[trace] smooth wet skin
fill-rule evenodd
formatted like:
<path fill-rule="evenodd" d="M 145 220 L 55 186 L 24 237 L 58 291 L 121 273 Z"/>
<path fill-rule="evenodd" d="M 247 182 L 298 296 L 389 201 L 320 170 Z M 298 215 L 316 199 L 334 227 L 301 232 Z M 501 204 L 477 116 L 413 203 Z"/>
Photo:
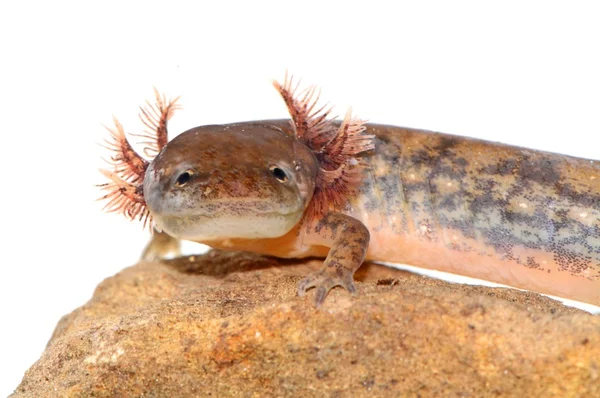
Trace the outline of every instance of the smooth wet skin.
<path fill-rule="evenodd" d="M 375 135 L 376 148 L 360 157 L 368 163 L 357 193 L 341 211 L 327 213 L 312 222 L 302 222 L 302 215 L 310 203 L 315 184 L 316 166 L 313 152 L 294 138 L 288 121 L 263 121 L 192 129 L 169 142 L 148 168 L 144 182 L 144 195 L 157 226 L 175 238 L 192 240 L 223 248 L 252 251 L 284 257 L 326 256 L 324 268 L 300 282 L 299 293 L 316 286 L 316 300 L 319 305 L 331 287 L 341 285 L 351 292 L 355 291 L 352 275 L 365 259 L 405 263 L 469 276 L 600 305 L 600 168 L 592 161 L 471 139 L 389 126 L 367 125 L 367 133 Z M 182 185 L 176 182 L 185 171 L 190 173 Z M 152 253 L 160 253 L 157 243 Z M 284 171 L 286 178 L 272 167 Z"/>

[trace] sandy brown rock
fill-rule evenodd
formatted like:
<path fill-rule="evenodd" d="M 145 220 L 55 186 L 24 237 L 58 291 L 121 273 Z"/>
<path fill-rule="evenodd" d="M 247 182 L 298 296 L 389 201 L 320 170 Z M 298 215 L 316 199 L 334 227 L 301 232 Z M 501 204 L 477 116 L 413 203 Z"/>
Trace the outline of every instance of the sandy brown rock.
<path fill-rule="evenodd" d="M 511 290 L 454 285 L 374 265 L 364 266 L 357 276 L 359 295 L 353 298 L 340 288 L 332 291 L 321 310 L 314 310 L 310 297 L 296 297 L 295 284 L 316 262 L 305 264 L 264 259 L 252 255 L 215 252 L 204 257 L 191 257 L 165 263 L 140 263 L 102 282 L 89 302 L 61 320 L 44 354 L 27 372 L 13 397 L 64 397 L 309 396 L 472 396 L 600 396 L 600 318 L 575 310 L 538 295 Z"/>

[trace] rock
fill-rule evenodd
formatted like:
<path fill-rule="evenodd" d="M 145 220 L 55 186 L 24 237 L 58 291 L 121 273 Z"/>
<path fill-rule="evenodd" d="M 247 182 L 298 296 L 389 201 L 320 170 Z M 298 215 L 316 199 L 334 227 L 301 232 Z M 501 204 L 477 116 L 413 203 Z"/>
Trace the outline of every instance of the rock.
<path fill-rule="evenodd" d="M 214 251 L 205 256 L 183 258 L 162 263 L 142 263 L 126 269 L 101 283 L 90 301 L 60 321 L 42 357 L 27 372 L 12 397 L 92 397 L 297 396 L 532 396 L 600 396 L 600 319 L 534 293 L 451 284 L 367 263 L 357 274 L 359 295 L 352 297 L 340 288 L 331 292 L 321 310 L 315 310 L 310 297 L 296 297 L 295 286 L 300 277 L 321 264 L 317 261 L 304 263 L 263 258 L 255 255 Z"/>

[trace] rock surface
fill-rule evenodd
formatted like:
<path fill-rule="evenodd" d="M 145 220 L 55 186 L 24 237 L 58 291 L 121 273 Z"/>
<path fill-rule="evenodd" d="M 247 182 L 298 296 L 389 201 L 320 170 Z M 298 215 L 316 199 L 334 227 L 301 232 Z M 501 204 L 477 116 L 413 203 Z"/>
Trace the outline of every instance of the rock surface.
<path fill-rule="evenodd" d="M 321 310 L 313 309 L 311 297 L 296 297 L 295 286 L 301 276 L 320 263 L 283 262 L 247 254 L 214 252 L 205 256 L 187 257 L 163 263 L 139 263 L 102 282 L 88 303 L 61 319 L 44 354 L 27 372 L 13 397 L 69 397 L 320 396 L 471 396 L 600 396 L 600 318 L 568 307 L 536 294 L 507 289 L 454 285 L 375 265 L 364 265 L 357 275 L 359 295 L 352 297 L 339 288 L 331 292 Z"/>

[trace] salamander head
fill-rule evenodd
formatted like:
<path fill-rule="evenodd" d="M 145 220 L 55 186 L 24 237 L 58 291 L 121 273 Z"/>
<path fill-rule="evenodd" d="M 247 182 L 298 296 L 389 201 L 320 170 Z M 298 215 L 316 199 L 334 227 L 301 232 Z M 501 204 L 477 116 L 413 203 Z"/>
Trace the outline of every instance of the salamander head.
<path fill-rule="evenodd" d="M 268 238 L 282 236 L 292 229 L 300 220 L 313 195 L 318 167 L 317 161 L 311 151 L 291 134 L 274 125 L 267 123 L 240 123 L 225 125 L 199 127 L 186 131 L 169 142 L 147 168 L 143 184 L 143 195 L 156 227 L 177 238 L 198 241 L 233 238 Z"/>

